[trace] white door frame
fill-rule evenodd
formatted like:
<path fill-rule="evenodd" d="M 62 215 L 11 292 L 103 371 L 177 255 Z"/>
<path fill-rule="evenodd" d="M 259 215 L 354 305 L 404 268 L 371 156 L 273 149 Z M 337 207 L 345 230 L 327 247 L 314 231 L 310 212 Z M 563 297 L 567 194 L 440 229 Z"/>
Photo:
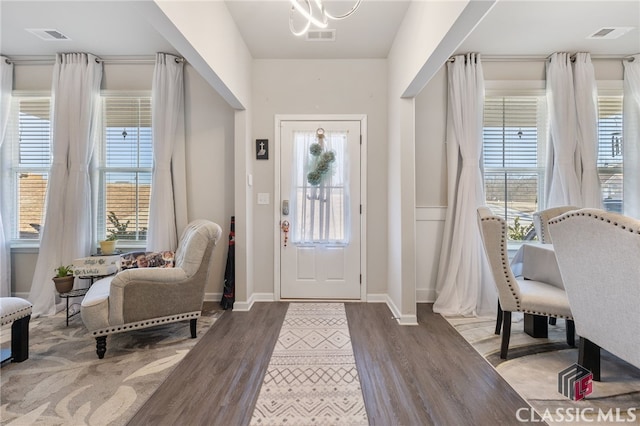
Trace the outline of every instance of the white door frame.
<path fill-rule="evenodd" d="M 367 211 L 366 207 L 367 181 L 367 114 L 319 114 L 315 115 L 302 114 L 298 115 L 290 114 L 276 115 L 275 117 L 275 135 L 273 151 L 274 165 L 274 222 L 273 226 L 274 236 L 274 297 L 276 301 L 281 300 L 281 254 L 280 250 L 281 240 L 280 219 L 281 215 L 280 206 L 281 195 L 280 176 L 281 132 L 281 122 L 286 121 L 359 121 L 361 125 L 361 147 L 360 156 L 361 160 L 360 177 L 360 203 L 362 207 L 360 226 L 361 226 L 360 257 L 361 284 L 360 289 L 360 301 L 366 301 L 367 277 L 366 273 L 367 255 L 366 244 L 367 228 L 366 223 Z"/>

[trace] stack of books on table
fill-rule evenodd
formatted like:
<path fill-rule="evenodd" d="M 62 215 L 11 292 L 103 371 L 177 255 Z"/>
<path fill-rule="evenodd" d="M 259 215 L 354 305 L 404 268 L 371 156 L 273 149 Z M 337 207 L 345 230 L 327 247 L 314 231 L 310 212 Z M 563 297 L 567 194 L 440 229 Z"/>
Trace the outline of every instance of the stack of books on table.
<path fill-rule="evenodd" d="M 113 255 L 111 256 L 94 256 L 81 258 L 77 259 L 72 262 L 73 270 L 75 276 L 102 276 L 114 274 L 120 269 L 120 255 Z"/>

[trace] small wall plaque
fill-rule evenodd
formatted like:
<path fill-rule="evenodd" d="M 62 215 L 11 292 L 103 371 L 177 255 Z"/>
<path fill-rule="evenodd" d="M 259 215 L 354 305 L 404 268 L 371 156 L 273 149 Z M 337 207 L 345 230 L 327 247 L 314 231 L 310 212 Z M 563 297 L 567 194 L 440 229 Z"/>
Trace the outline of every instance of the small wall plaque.
<path fill-rule="evenodd" d="M 268 139 L 256 139 L 256 159 L 259 160 L 267 160 L 268 158 Z"/>

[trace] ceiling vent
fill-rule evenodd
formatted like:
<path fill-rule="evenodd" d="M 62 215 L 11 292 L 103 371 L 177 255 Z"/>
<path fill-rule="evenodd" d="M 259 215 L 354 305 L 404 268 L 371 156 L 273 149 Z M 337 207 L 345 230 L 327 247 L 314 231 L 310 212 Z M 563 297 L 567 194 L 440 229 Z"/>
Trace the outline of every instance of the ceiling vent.
<path fill-rule="evenodd" d="M 320 30 L 309 30 L 306 34 L 306 41 L 336 41 L 336 29 L 322 29 Z"/>
<path fill-rule="evenodd" d="M 57 30 L 53 29 L 25 29 L 29 32 L 35 35 L 41 39 L 47 41 L 58 41 L 69 40 L 71 39 Z"/>
<path fill-rule="evenodd" d="M 587 39 L 616 39 L 620 37 L 635 28 L 633 27 L 603 27 L 594 33 L 588 36 Z"/>

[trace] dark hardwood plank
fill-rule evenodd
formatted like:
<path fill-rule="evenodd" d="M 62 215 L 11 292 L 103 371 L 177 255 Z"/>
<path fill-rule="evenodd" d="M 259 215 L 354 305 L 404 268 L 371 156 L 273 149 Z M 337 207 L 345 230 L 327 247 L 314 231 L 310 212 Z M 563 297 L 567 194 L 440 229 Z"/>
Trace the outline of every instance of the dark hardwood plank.
<path fill-rule="evenodd" d="M 130 421 L 128 425 L 244 425 L 249 424 L 254 406 L 287 309 L 288 303 L 255 303 L 250 312 L 239 312 L 225 311 L 212 327 L 186 356 Z"/>
<path fill-rule="evenodd" d="M 385 304 L 367 304 L 354 303 L 345 305 L 353 347 L 370 424 L 379 425 L 454 425 L 517 424 L 516 410 L 530 407 L 469 344 L 440 316 L 432 312 L 432 304 L 418 304 L 418 326 L 399 326 Z"/>

